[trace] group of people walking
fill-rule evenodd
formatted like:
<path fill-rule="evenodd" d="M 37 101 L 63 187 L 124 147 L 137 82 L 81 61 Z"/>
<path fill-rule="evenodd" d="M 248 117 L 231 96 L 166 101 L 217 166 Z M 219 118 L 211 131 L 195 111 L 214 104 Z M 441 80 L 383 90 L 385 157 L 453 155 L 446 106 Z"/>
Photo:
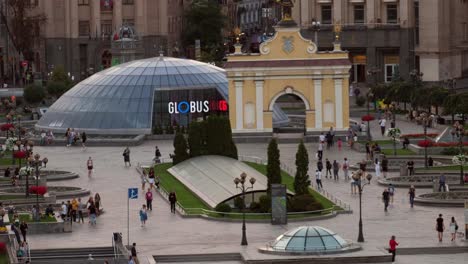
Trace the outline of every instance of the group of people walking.
<path fill-rule="evenodd" d="M 76 145 L 78 141 L 81 141 L 81 145 L 83 149 L 86 149 L 87 134 L 83 131 L 81 134 L 77 131 L 74 130 L 74 128 L 68 128 L 65 133 L 65 137 L 66 141 L 67 142 L 66 147 L 69 147 L 73 145 Z"/>
<path fill-rule="evenodd" d="M 81 198 L 69 200 L 65 203 L 65 201 L 62 201 L 60 211 L 60 215 L 63 221 L 67 221 L 79 223 L 84 223 L 84 212 L 88 212 L 89 222 L 88 222 L 91 226 L 95 226 L 97 223 L 97 216 L 101 213 L 102 209 L 102 204 L 100 194 L 96 193 L 94 196 L 90 196 L 85 204 L 82 202 Z M 46 210 L 46 213 L 53 215 L 53 208 L 49 206 Z"/>

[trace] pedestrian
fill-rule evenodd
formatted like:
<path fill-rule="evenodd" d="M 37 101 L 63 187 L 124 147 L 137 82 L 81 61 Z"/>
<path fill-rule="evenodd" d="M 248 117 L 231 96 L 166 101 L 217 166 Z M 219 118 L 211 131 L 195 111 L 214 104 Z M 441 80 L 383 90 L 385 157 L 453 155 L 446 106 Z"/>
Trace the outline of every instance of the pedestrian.
<path fill-rule="evenodd" d="M 71 202 L 72 201 L 68 200 L 66 206 L 67 204 L 67 218 L 68 216 L 71 220 L 71 213 L 72 211 Z"/>
<path fill-rule="evenodd" d="M 150 189 L 153 189 L 155 181 L 155 174 L 154 169 L 155 168 L 151 167 L 148 174 L 148 181 L 150 185 Z"/>
<path fill-rule="evenodd" d="M 335 132 L 333 128 L 334 127 L 330 127 L 329 133 L 331 138 L 331 144 L 332 148 L 334 146 L 334 142 Z"/>
<path fill-rule="evenodd" d="M 342 140 L 340 137 L 337 142 L 339 152 L 340 151 L 342 150 Z"/>
<path fill-rule="evenodd" d="M 320 191 L 323 188 L 322 181 L 321 179 L 322 175 L 321 171 L 317 169 L 315 174 L 316 178 L 317 189 Z"/>
<path fill-rule="evenodd" d="M 93 161 L 91 157 L 89 157 L 89 159 L 87 161 L 88 177 L 90 178 L 92 176 L 93 168 Z"/>
<path fill-rule="evenodd" d="M 344 175 L 344 177 L 346 181 L 349 180 L 349 162 L 347 158 L 345 156 L 344 161 L 342 167 Z"/>
<path fill-rule="evenodd" d="M 14 234 L 16 238 L 18 244 L 21 244 L 21 238 L 18 230 L 14 223 L 11 223 L 10 228 L 13 233 L 14 231 Z"/>
<path fill-rule="evenodd" d="M 409 189 L 408 196 L 409 194 L 409 199 L 411 207 L 412 209 L 414 205 L 415 192 L 415 188 L 414 185 L 410 185 L 412 186 Z"/>
<path fill-rule="evenodd" d="M 390 202 L 392 205 L 394 200 L 395 186 L 394 188 L 393 184 L 390 183 L 388 187 L 389 194 L 390 198 Z"/>
<path fill-rule="evenodd" d="M 145 189 L 145 187 L 147 180 L 147 173 L 145 169 L 143 169 L 142 173 L 140 175 L 142 187 L 142 191 L 146 190 Z"/>
<path fill-rule="evenodd" d="M 380 119 L 379 123 L 381 130 L 381 135 L 384 136 L 385 132 L 386 123 L 386 119 L 385 118 L 381 118 L 383 119 Z"/>
<path fill-rule="evenodd" d="M 23 238 L 23 241 L 27 241 L 26 237 L 27 237 L 28 226 L 26 222 L 24 221 L 22 221 L 19 228 L 20 228 L 21 233 Z"/>
<path fill-rule="evenodd" d="M 397 243 L 395 239 L 397 238 L 393 235 L 392 237 L 391 235 L 391 238 L 389 242 L 389 253 L 393 254 L 392 255 L 392 263 L 396 262 L 395 261 L 396 253 L 396 246 L 400 245 L 398 244 L 400 243 Z"/>
<path fill-rule="evenodd" d="M 4 175 L 5 178 L 9 178 L 11 174 L 11 171 L 9 167 L 8 166 L 5 170 Z"/>
<path fill-rule="evenodd" d="M 402 144 L 403 144 L 403 149 L 408 149 L 409 143 L 410 145 L 410 142 L 408 138 L 409 137 L 405 137 Z"/>
<path fill-rule="evenodd" d="M 325 144 L 321 141 L 320 143 L 319 141 L 318 148 L 318 152 L 317 150 L 318 155 L 318 159 L 321 160 L 322 160 L 323 154 L 323 144 Z"/>
<path fill-rule="evenodd" d="M 410 160 L 407 162 L 407 166 L 408 174 L 409 176 L 413 176 L 414 174 L 414 161 Z"/>
<path fill-rule="evenodd" d="M 321 134 L 319 136 L 319 143 L 323 143 L 325 140 L 325 136 L 322 131 Z"/>
<path fill-rule="evenodd" d="M 89 222 L 91 226 L 92 226 L 97 224 L 97 210 L 94 202 L 93 202 L 91 198 L 89 204 L 88 208 Z"/>
<path fill-rule="evenodd" d="M 169 194 L 169 199 L 171 207 L 171 211 L 174 215 L 176 212 L 176 206 L 177 200 L 176 193 L 173 191 L 172 190 Z"/>
<path fill-rule="evenodd" d="M 380 163 L 378 158 L 376 158 L 374 163 L 375 171 L 377 177 L 380 177 L 381 172 Z"/>
<path fill-rule="evenodd" d="M 334 180 L 337 181 L 339 180 L 339 174 L 340 164 L 335 160 L 334 159 L 333 166 L 333 170 Z"/>
<path fill-rule="evenodd" d="M 100 212 L 102 205 L 101 197 L 100 197 L 99 193 L 96 193 L 94 199 L 94 203 L 97 215 L 101 214 L 100 213 Z"/>
<path fill-rule="evenodd" d="M 41 130 L 40 137 L 40 144 L 41 146 L 45 145 L 46 141 L 46 134 L 45 130 Z"/>
<path fill-rule="evenodd" d="M 157 145 L 155 148 L 155 160 L 154 160 L 156 164 L 162 163 L 161 162 L 161 153 Z"/>
<path fill-rule="evenodd" d="M 364 172 L 366 171 L 367 163 L 367 161 L 363 159 L 359 164 L 360 170 L 362 170 Z"/>
<path fill-rule="evenodd" d="M 446 178 L 444 174 L 440 174 L 439 179 L 439 192 L 443 191 L 444 193 L 446 190 Z"/>
<path fill-rule="evenodd" d="M 328 178 L 329 173 L 330 175 L 330 179 L 332 175 L 331 168 L 332 170 L 332 165 L 330 161 L 329 161 L 327 157 L 325 164 L 326 162 L 326 178 Z"/>
<path fill-rule="evenodd" d="M 436 231 L 438 232 L 438 236 L 439 242 L 442 242 L 443 237 L 443 233 L 445 229 L 444 220 L 442 217 L 442 214 L 439 214 L 439 216 L 436 220 Z"/>
<path fill-rule="evenodd" d="M 383 177 L 386 178 L 388 171 L 388 160 L 385 155 L 384 155 L 381 162 L 381 165 L 383 173 Z"/>
<path fill-rule="evenodd" d="M 130 160 L 130 150 L 128 146 L 127 146 L 124 151 L 123 154 L 125 167 L 127 167 L 127 162 L 130 168 L 131 165 Z"/>
<path fill-rule="evenodd" d="M 150 188 L 149 187 L 145 195 L 146 202 L 146 206 L 148 210 L 152 211 L 152 206 L 153 196 L 152 192 Z"/>
<path fill-rule="evenodd" d="M 136 262 L 135 262 L 133 257 L 131 256 L 129 256 L 129 259 L 128 264 L 136 264 Z"/>
<path fill-rule="evenodd" d="M 388 204 L 389 206 L 389 201 L 390 197 L 388 189 L 385 189 L 382 195 L 382 197 L 384 204 L 384 211 L 387 212 Z"/>
<path fill-rule="evenodd" d="M 451 235 L 451 240 L 452 242 L 455 241 L 456 237 L 456 234 L 458 230 L 458 227 L 457 222 L 456 222 L 454 217 L 452 215 L 451 221 L 449 227 Z"/>
<path fill-rule="evenodd" d="M 82 146 L 83 150 L 87 149 L 86 148 L 87 134 L 84 132 L 82 132 L 81 136 Z"/>
<path fill-rule="evenodd" d="M 142 205 L 142 207 L 139 212 L 140 219 L 141 223 L 141 227 L 144 227 L 146 223 L 148 216 L 147 217 L 147 212 L 146 205 Z"/>
<path fill-rule="evenodd" d="M 77 221 L 79 224 L 80 220 L 83 224 L 84 223 L 83 210 L 85 209 L 85 205 L 82 203 L 81 198 L 78 198 L 78 217 Z"/>
<path fill-rule="evenodd" d="M 318 160 L 317 165 L 317 169 L 320 171 L 324 170 L 323 169 L 323 164 L 321 160 Z"/>
<path fill-rule="evenodd" d="M 71 209 L 72 207 L 71 213 L 72 221 L 75 222 L 76 222 L 77 218 L 78 206 L 78 202 L 74 197 L 71 202 Z"/>
<path fill-rule="evenodd" d="M 136 244 L 137 243 L 133 243 L 132 245 L 131 252 L 131 257 L 132 257 L 134 262 L 137 264 L 139 264 L 139 261 L 137 257 Z"/>
<path fill-rule="evenodd" d="M 428 165 L 429 167 L 433 167 L 434 163 L 434 161 L 432 157 L 429 157 L 428 160 Z"/>
<path fill-rule="evenodd" d="M 69 147 L 71 143 L 70 144 L 69 138 L 70 140 L 71 129 L 69 128 L 68 127 L 65 133 L 65 140 L 67 144 L 66 147 Z"/>
<path fill-rule="evenodd" d="M 327 144 L 326 148 L 327 146 L 327 150 L 331 148 L 332 144 L 332 136 L 330 132 L 329 131 L 326 135 L 326 140 Z"/>
<path fill-rule="evenodd" d="M 64 222 L 65 220 L 66 215 L 67 217 L 67 213 L 68 211 L 67 206 L 64 201 L 62 201 L 61 210 L 61 217 Z"/>

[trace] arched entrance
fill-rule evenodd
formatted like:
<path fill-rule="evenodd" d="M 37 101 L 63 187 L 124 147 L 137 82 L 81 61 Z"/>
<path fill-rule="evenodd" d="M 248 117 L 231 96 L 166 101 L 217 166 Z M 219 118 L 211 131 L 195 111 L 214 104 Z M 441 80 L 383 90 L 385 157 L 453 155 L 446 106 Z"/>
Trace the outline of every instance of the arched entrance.
<path fill-rule="evenodd" d="M 302 94 L 295 92 L 292 88 L 288 87 L 283 91 L 279 93 L 273 97 L 270 103 L 270 110 L 273 111 L 273 115 L 283 115 L 287 118 L 277 118 L 272 121 L 274 133 L 304 133 L 306 129 L 306 110 L 310 108 L 306 98 Z"/>
<path fill-rule="evenodd" d="M 111 67 L 112 63 L 112 54 L 107 50 L 106 50 L 102 53 L 101 58 L 101 64 L 103 69 L 105 69 Z"/>

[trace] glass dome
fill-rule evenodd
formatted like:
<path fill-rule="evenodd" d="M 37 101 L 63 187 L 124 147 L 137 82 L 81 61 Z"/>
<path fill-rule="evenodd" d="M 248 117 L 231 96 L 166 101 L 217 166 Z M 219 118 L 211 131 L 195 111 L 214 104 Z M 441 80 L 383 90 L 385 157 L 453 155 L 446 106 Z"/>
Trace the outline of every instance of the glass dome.
<path fill-rule="evenodd" d="M 316 252 L 339 251 L 349 248 L 350 244 L 345 240 L 332 231 L 322 227 L 316 226 L 301 226 L 285 233 L 277 238 L 270 246 L 273 251 L 302 252 Z"/>
<path fill-rule="evenodd" d="M 133 61 L 112 67 L 106 70 L 99 72 L 80 82 L 58 99 L 41 118 L 36 125 L 36 129 L 50 129 L 56 131 L 64 131 L 68 128 L 74 128 L 79 131 L 84 131 L 96 134 L 113 134 L 126 135 L 151 134 L 154 97 L 155 91 L 168 90 L 186 90 L 215 88 L 225 100 L 228 100 L 228 83 L 224 70 L 212 65 L 192 60 L 173 58 L 160 56 L 153 58 Z"/>

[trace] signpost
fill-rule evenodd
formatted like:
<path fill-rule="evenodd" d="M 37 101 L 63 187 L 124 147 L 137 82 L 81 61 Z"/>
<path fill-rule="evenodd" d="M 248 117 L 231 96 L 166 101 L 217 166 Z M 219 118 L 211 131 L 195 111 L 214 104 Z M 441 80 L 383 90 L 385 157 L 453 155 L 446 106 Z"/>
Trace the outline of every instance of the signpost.
<path fill-rule="evenodd" d="M 129 217 L 130 219 L 129 212 L 129 203 L 130 199 L 137 199 L 138 197 L 138 188 L 128 188 L 128 192 L 127 207 L 127 246 L 131 245 L 130 244 L 129 233 Z"/>
<path fill-rule="evenodd" d="M 271 187 L 271 203 L 272 212 L 271 217 L 272 215 L 271 223 L 274 225 L 283 225 L 287 224 L 287 209 L 286 205 L 287 201 L 286 194 L 287 196 L 286 189 L 286 185 L 282 184 L 272 184 Z"/>

